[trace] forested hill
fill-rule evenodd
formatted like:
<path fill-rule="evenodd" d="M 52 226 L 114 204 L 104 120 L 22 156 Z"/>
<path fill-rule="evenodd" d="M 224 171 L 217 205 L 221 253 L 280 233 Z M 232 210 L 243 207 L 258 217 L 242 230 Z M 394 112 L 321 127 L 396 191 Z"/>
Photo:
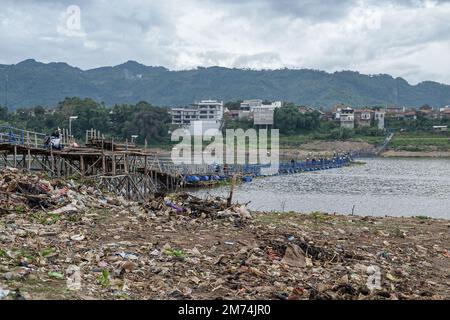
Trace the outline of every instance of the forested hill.
<path fill-rule="evenodd" d="M 10 109 L 40 105 L 45 106 L 53 106 L 66 97 L 90 97 L 97 101 L 112 105 L 118 103 L 126 103 L 133 104 L 139 101 L 148 101 L 154 105 L 173 106 L 188 104 L 196 100 L 211 98 L 227 101 L 256 98 L 271 100 L 279 100 L 320 107 L 330 107 L 337 103 L 343 103 L 355 106 L 396 104 L 411 106 L 420 106 L 427 103 L 433 106 L 442 106 L 450 103 L 450 86 L 428 81 L 413 86 L 401 78 L 394 78 L 388 75 L 380 75 L 370 76 L 348 71 L 332 73 L 307 69 L 297 70 L 286 69 L 276 70 L 260 70 L 232 69 L 219 67 L 199 68 L 191 70 L 171 71 L 162 67 L 150 67 L 131 61 L 112 67 L 104 67 L 88 70 L 82 70 L 63 63 L 42 63 L 29 59 L 14 65 L 0 65 L 0 105 L 4 105 L 6 100 L 5 93 L 8 92 L 7 98 Z"/>

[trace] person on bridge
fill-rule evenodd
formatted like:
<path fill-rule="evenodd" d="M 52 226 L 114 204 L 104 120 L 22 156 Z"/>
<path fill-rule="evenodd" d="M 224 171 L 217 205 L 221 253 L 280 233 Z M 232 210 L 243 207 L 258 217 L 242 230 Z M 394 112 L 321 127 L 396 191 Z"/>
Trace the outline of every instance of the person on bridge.
<path fill-rule="evenodd" d="M 61 150 L 63 149 L 62 139 L 61 134 L 61 130 L 62 129 L 58 128 L 54 130 L 50 136 L 46 138 L 45 143 L 45 145 L 49 148 L 51 147 L 52 149 Z"/>

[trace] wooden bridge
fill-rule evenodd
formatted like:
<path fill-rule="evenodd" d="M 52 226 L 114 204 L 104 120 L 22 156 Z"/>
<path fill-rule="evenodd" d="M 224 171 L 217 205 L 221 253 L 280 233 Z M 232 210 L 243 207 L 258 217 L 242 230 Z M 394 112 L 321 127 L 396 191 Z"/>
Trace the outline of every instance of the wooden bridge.
<path fill-rule="evenodd" d="M 123 195 L 130 199 L 145 200 L 155 192 L 165 190 L 174 190 L 182 186 L 184 180 L 177 167 L 172 165 L 169 161 L 163 161 L 157 154 L 138 148 L 132 143 L 115 142 L 111 139 L 105 139 L 97 130 L 88 130 L 86 134 L 86 147 L 74 147 L 68 135 L 66 130 L 62 130 L 61 140 L 64 146 L 63 150 L 57 150 L 44 144 L 47 135 L 30 131 L 8 127 L 0 127 L 0 166 L 7 166 L 34 171 L 45 171 L 52 177 L 68 178 L 73 177 L 82 177 L 96 180 L 99 186 Z"/>
<path fill-rule="evenodd" d="M 252 177 L 262 175 L 262 168 L 269 166 L 260 164 L 248 165 L 208 165 L 204 164 L 188 165 L 174 165 L 169 157 L 148 151 L 145 143 L 144 149 L 138 147 L 133 143 L 115 141 L 111 138 L 107 138 L 98 131 L 93 129 L 86 131 L 85 146 L 82 147 L 74 143 L 66 130 L 62 129 L 61 140 L 64 147 L 60 150 L 53 149 L 51 145 L 43 143 L 48 138 L 45 134 L 9 127 L 0 127 L 0 166 L 6 166 L 33 171 L 42 171 L 55 178 L 81 178 L 94 180 L 100 188 L 103 188 L 132 200 L 145 201 L 156 192 L 172 191 L 188 186 L 201 186 L 215 184 L 219 181 L 228 179 L 234 175 L 241 175 L 245 181 L 251 181 Z M 279 170 L 274 174 L 292 174 L 297 172 L 323 170 L 341 167 L 349 163 L 350 157 L 337 156 L 331 159 L 315 159 L 304 161 L 290 161 L 279 164 Z"/>

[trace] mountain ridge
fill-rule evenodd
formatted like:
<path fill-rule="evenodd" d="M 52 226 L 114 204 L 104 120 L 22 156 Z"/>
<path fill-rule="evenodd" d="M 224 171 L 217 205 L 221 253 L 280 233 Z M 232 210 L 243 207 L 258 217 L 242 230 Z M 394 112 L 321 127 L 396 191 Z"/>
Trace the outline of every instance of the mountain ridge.
<path fill-rule="evenodd" d="M 387 74 L 367 75 L 347 70 L 330 73 L 324 71 L 311 69 L 282 69 L 262 70 L 231 68 L 215 66 L 184 70 L 170 70 L 161 66 L 147 66 L 133 60 L 114 66 L 99 67 L 83 70 L 63 62 L 42 63 L 31 58 L 15 64 L 10 65 L 0 64 L 0 105 L 6 104 L 6 77 L 8 77 L 8 106 L 12 109 L 40 105 L 52 107 L 66 97 L 77 96 L 82 98 L 89 97 L 109 105 L 124 103 L 134 104 L 142 100 L 161 106 L 174 106 L 185 105 L 197 100 L 208 98 L 214 98 L 225 101 L 255 98 L 271 100 L 279 100 L 318 107 L 329 108 L 339 102 L 355 106 L 376 105 L 403 105 L 418 107 L 426 103 L 435 106 L 450 105 L 450 85 L 432 81 L 423 81 L 415 85 L 409 84 L 405 79 Z"/>

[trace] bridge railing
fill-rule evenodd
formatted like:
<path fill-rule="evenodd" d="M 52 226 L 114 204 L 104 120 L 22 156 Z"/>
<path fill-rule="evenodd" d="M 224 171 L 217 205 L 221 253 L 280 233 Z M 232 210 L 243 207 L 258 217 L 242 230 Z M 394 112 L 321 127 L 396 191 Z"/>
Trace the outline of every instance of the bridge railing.
<path fill-rule="evenodd" d="M 44 148 L 44 144 L 46 136 L 45 134 L 35 132 L 6 126 L 0 126 L 0 143 L 6 143 L 14 145 L 20 145 L 29 147 L 40 148 Z"/>

